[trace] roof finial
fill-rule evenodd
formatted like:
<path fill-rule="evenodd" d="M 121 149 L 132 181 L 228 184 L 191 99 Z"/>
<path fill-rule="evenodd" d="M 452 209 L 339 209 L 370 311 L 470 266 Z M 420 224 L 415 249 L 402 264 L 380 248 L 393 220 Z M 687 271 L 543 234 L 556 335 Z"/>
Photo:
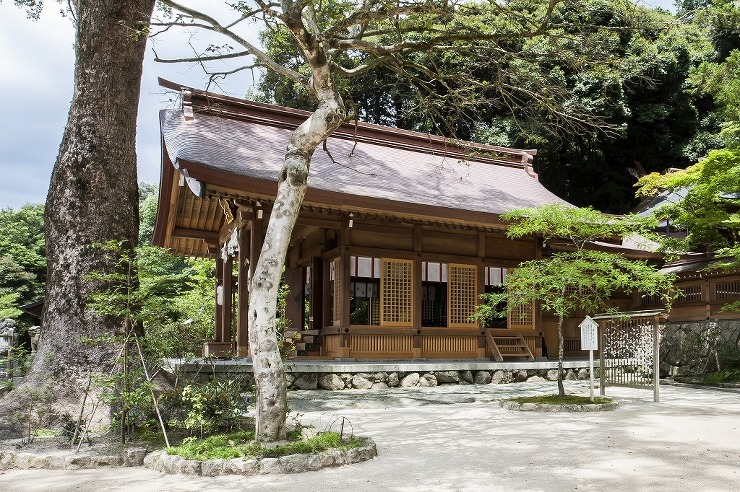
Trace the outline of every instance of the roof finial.
<path fill-rule="evenodd" d="M 186 121 L 194 120 L 194 115 L 191 98 L 192 98 L 192 91 L 187 88 L 182 88 L 181 93 L 182 109 L 183 115 Z"/>

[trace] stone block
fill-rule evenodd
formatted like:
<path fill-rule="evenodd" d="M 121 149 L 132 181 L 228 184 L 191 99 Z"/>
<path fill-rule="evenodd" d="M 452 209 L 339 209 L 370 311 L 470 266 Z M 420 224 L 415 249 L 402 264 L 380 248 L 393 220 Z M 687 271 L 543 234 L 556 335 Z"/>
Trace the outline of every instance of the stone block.
<path fill-rule="evenodd" d="M 369 374 L 359 373 L 352 376 L 352 387 L 359 389 L 370 389 L 373 385 L 373 378 Z"/>
<path fill-rule="evenodd" d="M 478 371 L 475 373 L 474 382 L 476 384 L 490 384 L 492 380 L 492 376 L 490 372 L 488 371 Z"/>
<path fill-rule="evenodd" d="M 293 389 L 304 390 L 313 390 L 317 389 L 318 385 L 318 374 L 314 373 L 303 373 L 298 376 L 293 383 Z"/>
<path fill-rule="evenodd" d="M 322 467 L 340 466 L 345 463 L 345 458 L 344 453 L 336 449 L 322 451 L 318 456 Z"/>
<path fill-rule="evenodd" d="M 400 382 L 400 387 L 413 387 L 418 386 L 419 381 L 420 377 L 418 373 L 410 373 L 404 377 Z"/>
<path fill-rule="evenodd" d="M 132 448 L 127 448 L 123 455 L 123 465 L 129 467 L 138 466 L 142 466 L 145 458 L 147 454 L 147 450 L 144 448 L 134 447 Z"/>
<path fill-rule="evenodd" d="M 233 458 L 235 459 L 225 460 L 223 472 L 226 474 L 235 474 L 248 476 L 255 475 L 259 472 L 259 465 L 258 461 L 252 459 L 248 460 L 244 460 L 243 458 Z"/>
<path fill-rule="evenodd" d="M 202 462 L 198 460 L 194 460 L 182 459 L 178 464 L 178 473 L 189 475 L 201 475 Z"/>
<path fill-rule="evenodd" d="M 468 383 L 473 383 L 474 381 L 473 375 L 471 371 L 467 370 L 465 371 L 461 371 L 459 374 L 460 378 L 464 381 Z"/>
<path fill-rule="evenodd" d="M 259 474 L 269 474 L 282 473 L 282 470 L 278 458 L 264 458 L 259 461 Z"/>
<path fill-rule="evenodd" d="M 282 472 L 287 474 L 294 473 L 300 473 L 308 471 L 308 455 L 304 454 L 295 454 L 291 455 L 283 456 L 278 459 L 280 468 Z"/>
<path fill-rule="evenodd" d="M 379 382 L 387 382 L 388 376 L 389 375 L 385 372 L 377 372 L 373 374 L 374 382 L 378 383 Z"/>
<path fill-rule="evenodd" d="M 398 387 L 400 383 L 400 381 L 398 373 L 394 372 L 393 372 L 389 374 L 387 379 L 387 383 L 389 387 Z"/>
<path fill-rule="evenodd" d="M 519 370 L 514 373 L 514 380 L 517 382 L 522 382 L 526 381 L 528 377 L 527 372 L 526 370 Z"/>
<path fill-rule="evenodd" d="M 320 377 L 318 382 L 318 386 L 323 389 L 328 390 L 340 390 L 345 388 L 345 383 L 343 379 L 336 374 L 332 373 L 328 374 L 325 374 Z"/>
<path fill-rule="evenodd" d="M 210 477 L 222 475 L 224 473 L 225 465 L 225 460 L 219 459 L 214 459 L 212 460 L 206 460 L 201 463 L 201 475 L 206 477 Z"/>
<path fill-rule="evenodd" d="M 439 372 L 435 372 L 434 375 L 436 378 L 438 384 L 459 384 L 460 380 L 460 374 L 456 371 L 441 371 Z"/>
<path fill-rule="evenodd" d="M 433 374 L 429 373 L 425 373 L 419 378 L 418 385 L 421 387 L 435 387 L 438 383 L 436 378 Z"/>

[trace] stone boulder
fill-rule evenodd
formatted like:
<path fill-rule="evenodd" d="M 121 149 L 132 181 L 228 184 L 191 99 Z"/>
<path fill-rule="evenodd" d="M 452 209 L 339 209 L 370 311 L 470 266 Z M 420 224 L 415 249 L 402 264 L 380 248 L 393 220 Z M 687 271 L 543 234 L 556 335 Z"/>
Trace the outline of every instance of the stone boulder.
<path fill-rule="evenodd" d="M 336 374 L 332 373 L 328 374 L 325 374 L 320 377 L 318 382 L 318 386 L 323 389 L 328 390 L 340 390 L 345 388 L 345 383 L 343 379 Z"/>
<path fill-rule="evenodd" d="M 371 375 L 362 373 L 357 373 L 352 378 L 352 387 L 359 389 L 370 389 L 373 385 L 374 379 Z"/>
<path fill-rule="evenodd" d="M 387 385 L 390 387 L 397 387 L 400 385 L 400 381 L 398 373 L 394 372 L 388 375 L 387 381 Z"/>
<path fill-rule="evenodd" d="M 474 380 L 475 384 L 487 384 L 491 383 L 492 379 L 491 373 L 487 371 L 477 371 L 475 375 Z"/>
<path fill-rule="evenodd" d="M 438 372 L 435 372 L 434 375 L 438 384 L 459 384 L 460 380 L 460 374 L 456 371 L 442 371 Z"/>
<path fill-rule="evenodd" d="M 318 385 L 318 374 L 314 373 L 304 373 L 297 377 L 293 383 L 293 388 L 300 390 L 313 390 L 317 389 Z"/>
<path fill-rule="evenodd" d="M 404 377 L 400 382 L 400 387 L 413 387 L 418 386 L 419 381 L 420 377 L 418 373 L 410 373 Z"/>
<path fill-rule="evenodd" d="M 438 381 L 434 375 L 430 373 L 426 373 L 419 378 L 418 385 L 422 387 L 434 387 L 438 385 Z"/>
<path fill-rule="evenodd" d="M 467 383 L 473 383 L 474 381 L 473 375 L 471 371 L 467 370 L 466 371 L 462 371 L 458 374 L 462 380 Z"/>

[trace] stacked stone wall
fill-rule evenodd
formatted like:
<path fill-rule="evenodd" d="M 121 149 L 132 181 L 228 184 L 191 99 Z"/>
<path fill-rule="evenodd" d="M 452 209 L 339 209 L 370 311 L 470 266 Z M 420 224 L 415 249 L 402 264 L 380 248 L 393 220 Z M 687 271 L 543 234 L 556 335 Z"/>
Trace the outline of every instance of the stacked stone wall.
<path fill-rule="evenodd" d="M 740 366 L 740 320 L 721 320 L 717 321 L 686 322 L 682 323 L 669 323 L 662 327 L 661 336 L 661 374 L 671 376 L 700 376 L 710 372 Z"/>

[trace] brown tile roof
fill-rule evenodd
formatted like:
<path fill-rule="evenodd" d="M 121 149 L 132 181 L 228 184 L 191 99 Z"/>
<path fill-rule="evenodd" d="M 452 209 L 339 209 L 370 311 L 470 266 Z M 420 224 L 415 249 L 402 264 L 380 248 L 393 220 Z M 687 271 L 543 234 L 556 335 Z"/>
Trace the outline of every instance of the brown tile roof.
<path fill-rule="evenodd" d="M 530 172 L 529 162 L 535 152 L 470 144 L 463 146 L 437 137 L 374 125 L 360 124 L 356 133 L 353 125 L 345 125 L 327 140 L 327 147 L 336 163 L 320 148 L 314 153 L 309 174 L 307 200 L 314 196 L 330 196 L 342 206 L 351 203 L 358 197 L 365 197 L 365 203 L 377 203 L 387 206 L 411 204 L 428 208 L 428 215 L 435 216 L 434 209 L 441 208 L 495 215 L 516 208 L 565 202 L 547 190 Z M 235 187 L 261 183 L 273 190 L 292 128 L 305 117 L 305 113 L 281 107 L 223 99 L 218 105 L 192 104 L 196 108 L 194 119 L 186 119 L 181 110 L 164 110 L 159 114 L 165 149 L 175 166 L 186 170 L 188 175 L 206 183 Z M 271 112 L 278 114 L 274 119 L 269 116 Z M 293 121 L 285 121 L 292 116 L 298 117 Z"/>

